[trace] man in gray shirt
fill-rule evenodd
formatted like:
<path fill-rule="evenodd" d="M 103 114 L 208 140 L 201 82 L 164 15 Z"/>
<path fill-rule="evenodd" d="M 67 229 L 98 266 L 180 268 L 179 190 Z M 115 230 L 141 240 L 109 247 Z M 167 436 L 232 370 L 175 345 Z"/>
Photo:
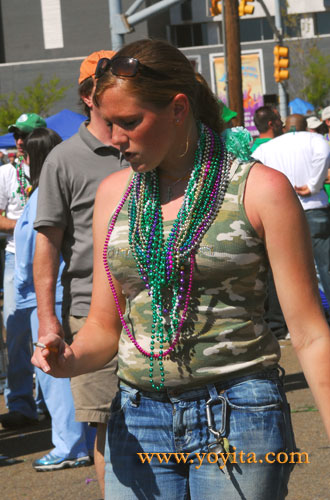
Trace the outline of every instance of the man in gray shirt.
<path fill-rule="evenodd" d="M 93 251 L 92 219 L 95 196 L 99 184 L 104 178 L 122 167 L 119 151 L 111 145 L 111 132 L 94 105 L 92 100 L 95 87 L 94 75 L 97 63 L 100 58 L 114 56 L 112 51 L 99 51 L 88 56 L 81 65 L 79 81 L 79 93 L 90 119 L 82 124 L 77 134 L 52 150 L 43 167 L 39 184 L 38 207 L 34 227 L 38 231 L 34 263 L 34 279 L 38 305 L 39 329 L 39 339 L 49 333 L 56 333 L 70 342 L 73 336 L 82 326 L 89 312 L 92 289 Z M 95 466 L 102 493 L 104 489 L 104 449 L 106 428 L 111 400 L 117 390 L 116 359 L 101 370 L 72 379 L 71 384 L 75 404 L 76 420 L 96 424 L 97 430 L 94 452 Z M 54 291 L 61 252 L 66 265 L 62 277 L 64 287 L 63 302 L 63 327 L 54 313 Z"/>

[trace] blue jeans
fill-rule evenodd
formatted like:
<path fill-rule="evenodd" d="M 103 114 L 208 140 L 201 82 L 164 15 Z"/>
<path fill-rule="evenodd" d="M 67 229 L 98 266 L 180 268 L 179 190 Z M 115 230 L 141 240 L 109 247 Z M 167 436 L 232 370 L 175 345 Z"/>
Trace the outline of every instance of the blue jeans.
<path fill-rule="evenodd" d="M 161 499 L 184 500 L 216 499 L 233 500 L 239 499 L 252 500 L 281 500 L 286 496 L 289 477 L 293 464 L 267 463 L 267 453 L 274 453 L 273 457 L 280 452 L 292 453 L 295 448 L 289 408 L 276 369 L 235 379 L 228 383 L 213 385 L 177 394 L 174 390 L 156 394 L 145 392 L 123 385 L 112 404 L 105 450 L 106 471 L 105 482 L 105 500 Z M 223 462 L 217 463 L 216 448 L 211 444 L 217 441 L 208 428 L 206 404 L 210 397 L 215 403 L 211 408 L 212 426 L 228 437 L 231 452 L 236 451 L 234 462 L 223 467 Z M 161 463 L 156 456 L 145 463 L 137 453 L 182 453 L 189 457 L 185 463 L 179 462 L 175 457 Z M 216 400 L 219 393 L 221 400 Z"/>
<path fill-rule="evenodd" d="M 322 286 L 328 303 L 330 304 L 330 207 L 325 208 L 306 210 L 305 213 L 309 227 L 312 240 L 313 253 Z"/>
<path fill-rule="evenodd" d="M 10 412 L 17 411 L 30 418 L 37 418 L 36 406 L 33 394 L 33 377 L 34 369 L 31 363 L 31 332 L 29 315 L 25 309 L 16 309 L 14 282 L 15 260 L 15 255 L 10 252 L 5 252 L 4 287 L 3 312 L 4 327 L 6 328 L 6 339 L 8 356 L 7 377 L 4 394 L 6 404 Z"/>

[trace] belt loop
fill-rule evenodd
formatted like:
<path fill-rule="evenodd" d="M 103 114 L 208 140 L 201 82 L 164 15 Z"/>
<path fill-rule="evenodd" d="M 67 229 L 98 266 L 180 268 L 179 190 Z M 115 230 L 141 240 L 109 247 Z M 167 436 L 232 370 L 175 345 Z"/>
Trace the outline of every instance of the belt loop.
<path fill-rule="evenodd" d="M 214 384 L 207 384 L 207 387 L 211 400 L 214 401 L 218 400 L 218 393 L 216 388 Z"/>
<path fill-rule="evenodd" d="M 140 394 L 138 390 L 136 389 L 131 388 L 129 395 L 129 400 L 130 398 L 131 403 L 134 407 L 138 407 L 139 406 L 140 398 Z"/>
<path fill-rule="evenodd" d="M 279 372 L 279 378 L 282 384 L 283 385 L 284 385 L 285 371 L 283 367 L 279 365 L 277 365 L 277 368 Z"/>

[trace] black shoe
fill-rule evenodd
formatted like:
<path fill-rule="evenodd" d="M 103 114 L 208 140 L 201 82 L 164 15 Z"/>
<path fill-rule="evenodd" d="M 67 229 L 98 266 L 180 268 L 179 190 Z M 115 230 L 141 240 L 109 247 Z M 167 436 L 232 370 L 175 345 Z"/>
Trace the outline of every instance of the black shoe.
<path fill-rule="evenodd" d="M 17 429 L 29 426 L 38 424 L 38 419 L 32 419 L 19 412 L 15 411 L 12 411 L 0 417 L 0 421 L 2 425 L 3 428 L 8 429 Z"/>

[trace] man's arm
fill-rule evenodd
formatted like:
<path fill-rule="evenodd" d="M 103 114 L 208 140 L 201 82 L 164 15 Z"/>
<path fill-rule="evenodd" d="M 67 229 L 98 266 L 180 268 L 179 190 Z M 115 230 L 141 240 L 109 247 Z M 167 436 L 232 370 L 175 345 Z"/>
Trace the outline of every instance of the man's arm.
<path fill-rule="evenodd" d="M 312 141 L 311 146 L 312 150 L 311 167 L 311 175 L 306 184 L 308 187 L 311 194 L 318 193 L 323 187 L 324 183 L 328 176 L 328 170 L 330 167 L 330 149 L 326 141 L 318 134 L 312 134 Z"/>
<path fill-rule="evenodd" d="M 33 264 L 33 273 L 34 283 L 37 299 L 37 306 L 39 322 L 39 340 L 42 342 L 43 337 L 51 333 L 64 337 L 63 329 L 55 313 L 55 293 L 60 261 L 60 251 L 64 232 L 62 228 L 54 227 L 41 227 L 38 231 L 36 242 L 36 246 Z"/>
<path fill-rule="evenodd" d="M 2 232 L 8 234 L 13 234 L 14 229 L 16 224 L 16 220 L 7 218 L 6 216 L 2 215 L 5 210 L 4 209 L 0 209 L 0 232 Z"/>
<path fill-rule="evenodd" d="M 309 185 L 304 185 L 299 187 L 295 186 L 294 185 L 294 189 L 297 194 L 301 196 L 310 196 L 312 194 L 308 186 Z"/>

